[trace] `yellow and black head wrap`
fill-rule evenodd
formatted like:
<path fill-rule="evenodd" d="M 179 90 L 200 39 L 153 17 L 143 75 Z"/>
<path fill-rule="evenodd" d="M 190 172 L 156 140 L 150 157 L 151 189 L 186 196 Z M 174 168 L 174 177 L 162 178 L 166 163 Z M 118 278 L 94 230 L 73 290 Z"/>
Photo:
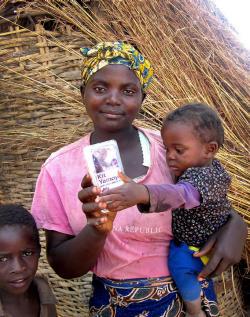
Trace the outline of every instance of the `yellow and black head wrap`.
<path fill-rule="evenodd" d="M 137 50 L 131 45 L 124 42 L 119 41 L 115 42 L 102 42 L 98 44 L 91 48 L 84 47 L 79 50 L 85 58 L 84 58 L 81 69 L 81 73 L 82 83 L 85 85 L 90 77 L 99 70 L 105 66 L 112 64 L 119 64 L 124 65 L 128 67 L 133 70 L 140 81 L 143 91 L 145 91 L 149 85 L 152 79 L 153 75 L 153 69 L 149 61 Z"/>

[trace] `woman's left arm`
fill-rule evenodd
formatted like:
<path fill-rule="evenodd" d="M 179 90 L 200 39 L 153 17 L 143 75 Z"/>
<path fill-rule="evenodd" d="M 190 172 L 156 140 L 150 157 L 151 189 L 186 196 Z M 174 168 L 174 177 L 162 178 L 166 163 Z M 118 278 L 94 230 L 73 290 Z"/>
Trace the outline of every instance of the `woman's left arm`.
<path fill-rule="evenodd" d="M 247 236 L 247 226 L 239 214 L 232 210 L 230 217 L 227 223 L 216 233 L 215 233 L 201 249 L 200 251 L 195 253 L 194 257 L 199 257 L 203 255 L 209 255 L 210 259 L 199 275 L 199 278 L 203 278 L 210 277 L 221 274 L 224 271 L 229 267 L 239 262 L 241 258 L 242 253 Z"/>

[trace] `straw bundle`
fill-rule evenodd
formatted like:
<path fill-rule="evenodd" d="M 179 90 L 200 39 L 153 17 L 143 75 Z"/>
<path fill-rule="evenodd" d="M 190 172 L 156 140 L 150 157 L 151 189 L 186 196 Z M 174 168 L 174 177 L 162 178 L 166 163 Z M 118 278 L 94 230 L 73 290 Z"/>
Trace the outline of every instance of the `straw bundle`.
<path fill-rule="evenodd" d="M 245 217 L 246 221 L 250 222 L 249 204 L 247 188 L 249 183 L 248 139 L 247 141 L 248 125 L 247 109 L 250 97 L 250 81 L 249 77 L 250 61 L 249 53 L 243 50 L 235 38 L 231 29 L 216 16 L 215 10 L 209 2 L 195 0 L 183 1 L 109 1 L 101 0 L 94 3 L 97 16 L 89 15 L 85 5 L 80 6 L 79 1 L 28 1 L 30 7 L 25 11 L 33 12 L 38 9 L 42 12 L 48 13 L 62 25 L 66 24 L 74 30 L 74 35 L 70 35 L 72 40 L 72 45 L 65 44 L 65 38 L 61 39 L 56 38 L 53 32 L 40 35 L 41 40 L 38 45 L 41 51 L 44 44 L 48 42 L 50 59 L 44 51 L 45 61 L 37 61 L 35 53 L 24 57 L 18 56 L 19 67 L 14 67 L 15 58 L 5 60 L 1 65 L 3 71 L 10 73 L 9 80 L 5 78 L 3 84 L 11 91 L 15 86 L 15 93 L 19 90 L 23 93 L 24 86 L 32 88 L 26 92 L 30 95 L 37 96 L 42 94 L 44 98 L 49 98 L 54 102 L 60 102 L 63 106 L 51 108 L 51 117 L 47 119 L 53 127 L 57 117 L 56 112 L 66 111 L 65 115 L 79 116 L 83 112 L 76 87 L 71 85 L 57 72 L 53 72 L 52 63 L 54 68 L 60 56 L 52 53 L 51 46 L 64 50 L 69 67 L 75 66 L 74 76 L 76 77 L 76 63 L 70 63 L 68 56 L 73 60 L 80 57 L 78 52 L 79 40 L 86 44 L 86 40 L 91 43 L 102 40 L 122 39 L 132 41 L 152 62 L 156 72 L 156 77 L 142 112 L 151 126 L 159 127 L 162 119 L 166 112 L 186 102 L 195 101 L 202 101 L 212 105 L 219 111 L 223 120 L 226 134 L 226 144 L 219 157 L 233 176 L 233 183 L 230 195 L 235 208 Z M 63 133 L 53 130 L 47 135 L 42 135 L 37 129 L 37 137 L 51 142 L 51 133 L 57 135 L 56 141 L 60 144 L 70 140 L 65 136 L 73 135 L 67 131 Z M 21 126 L 18 135 L 25 136 L 25 129 Z M 27 36 L 26 40 L 33 35 L 31 31 Z M 49 84 L 45 85 L 43 79 L 48 83 L 49 77 Z M 18 48 L 17 43 L 11 43 Z M 65 88 L 60 92 L 60 86 Z"/>
<path fill-rule="evenodd" d="M 141 0 L 111 1 L 105 0 L 93 1 L 90 8 L 88 3 L 74 0 L 60 1 L 26 1 L 28 6 L 24 9 L 19 10 L 19 14 L 49 16 L 49 21 L 53 21 L 54 29 L 47 32 L 42 26 L 48 22 L 35 23 L 35 30 L 31 31 L 15 24 L 12 19 L 10 31 L 0 34 L 0 68 L 1 72 L 0 137 L 1 170 L 0 179 L 0 200 L 6 201 L 13 200 L 24 203 L 29 208 L 34 188 L 35 180 L 41 164 L 51 151 L 78 138 L 82 135 L 91 130 L 91 124 L 82 105 L 79 92 L 80 75 L 79 70 L 80 58 L 79 47 L 90 45 L 103 40 L 127 40 L 135 44 L 152 63 L 155 69 L 156 77 L 145 101 L 138 124 L 158 128 L 160 127 L 162 118 L 168 111 L 186 102 L 199 101 L 213 105 L 218 111 L 224 123 L 226 138 L 225 148 L 217 155 L 234 178 L 229 196 L 235 208 L 250 225 L 249 199 L 248 120 L 248 107 L 250 99 L 250 53 L 241 47 L 227 22 L 223 20 L 218 12 L 209 1 L 189 0 Z M 236 302 L 230 310 L 222 316 L 239 316 Z M 78 316 L 79 312 L 72 309 L 64 316 Z M 226 300 L 220 304 L 224 307 L 230 306 Z M 52 282 L 57 278 L 49 270 Z M 46 264 L 42 264 L 43 270 L 47 270 Z M 61 281 L 64 288 L 66 282 Z"/>

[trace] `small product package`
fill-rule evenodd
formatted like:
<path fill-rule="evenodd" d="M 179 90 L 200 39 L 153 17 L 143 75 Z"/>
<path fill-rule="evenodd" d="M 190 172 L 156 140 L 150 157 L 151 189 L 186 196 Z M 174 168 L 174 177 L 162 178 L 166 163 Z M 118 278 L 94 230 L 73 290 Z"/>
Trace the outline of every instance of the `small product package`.
<path fill-rule="evenodd" d="M 84 147 L 84 153 L 85 159 L 87 163 L 89 173 L 95 186 L 99 187 L 103 190 L 112 188 L 117 187 L 123 184 L 122 180 L 118 177 L 118 171 L 123 172 L 123 167 L 117 143 L 114 139 L 107 141 Z"/>

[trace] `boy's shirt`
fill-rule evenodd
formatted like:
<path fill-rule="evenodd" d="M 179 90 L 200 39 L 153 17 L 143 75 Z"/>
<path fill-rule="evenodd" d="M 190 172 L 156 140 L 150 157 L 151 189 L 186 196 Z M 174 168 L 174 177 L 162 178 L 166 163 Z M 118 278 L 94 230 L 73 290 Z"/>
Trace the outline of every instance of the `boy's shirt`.
<path fill-rule="evenodd" d="M 34 278 L 34 282 L 37 288 L 40 304 L 40 313 L 39 317 L 57 317 L 56 308 L 55 303 L 56 305 L 56 299 L 47 281 L 44 277 L 40 276 L 37 276 Z M 4 311 L 1 298 L 0 299 L 0 317 L 14 317 L 10 314 L 5 312 Z"/>
<path fill-rule="evenodd" d="M 173 216 L 172 225 L 174 237 L 178 240 L 195 247 L 200 247 L 205 244 L 209 237 L 219 230 L 228 220 L 230 215 L 231 205 L 227 197 L 227 192 L 230 186 L 231 178 L 218 159 L 213 159 L 211 166 L 188 168 L 179 179 L 178 182 L 188 182 L 196 188 L 200 194 L 201 198 L 200 205 L 191 209 L 180 208 L 173 210 Z"/>
<path fill-rule="evenodd" d="M 148 189 L 150 197 L 150 208 L 141 212 L 159 212 L 167 208 L 173 208 L 173 213 L 172 228 L 175 239 L 190 245 L 198 247 L 202 246 L 212 234 L 216 232 L 220 227 L 226 223 L 230 215 L 231 205 L 227 197 L 227 193 L 231 180 L 231 178 L 224 168 L 217 159 L 214 159 L 211 166 L 188 168 L 178 180 L 177 184 L 146 185 Z"/>

